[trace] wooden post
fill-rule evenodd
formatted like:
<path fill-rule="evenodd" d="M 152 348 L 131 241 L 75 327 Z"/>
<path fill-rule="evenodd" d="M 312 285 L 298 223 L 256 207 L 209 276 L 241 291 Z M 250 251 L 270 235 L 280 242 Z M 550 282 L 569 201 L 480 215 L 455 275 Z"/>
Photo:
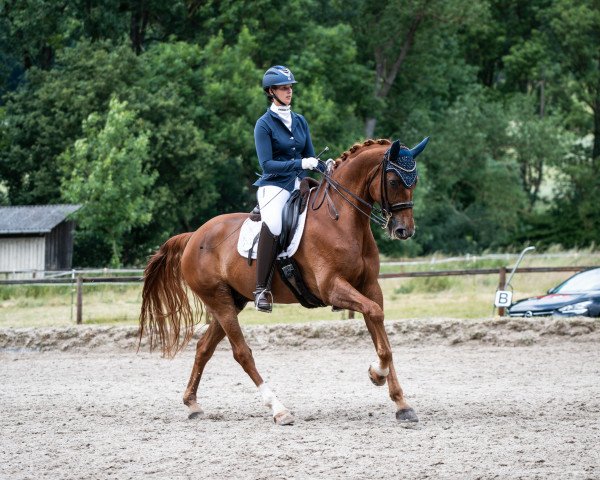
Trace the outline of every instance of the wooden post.
<path fill-rule="evenodd" d="M 506 276 L 507 270 L 505 266 L 499 268 L 499 282 L 498 289 L 500 290 L 504 290 L 506 285 Z M 501 317 L 505 316 L 505 307 L 499 307 L 498 309 L 498 313 Z"/>
<path fill-rule="evenodd" d="M 77 296 L 76 319 L 76 324 L 82 324 L 82 319 L 83 297 L 83 290 L 82 286 L 83 286 L 82 278 L 79 274 L 77 277 Z"/>
<path fill-rule="evenodd" d="M 348 313 L 348 319 L 354 319 L 355 317 L 355 312 L 353 310 L 349 310 Z"/>

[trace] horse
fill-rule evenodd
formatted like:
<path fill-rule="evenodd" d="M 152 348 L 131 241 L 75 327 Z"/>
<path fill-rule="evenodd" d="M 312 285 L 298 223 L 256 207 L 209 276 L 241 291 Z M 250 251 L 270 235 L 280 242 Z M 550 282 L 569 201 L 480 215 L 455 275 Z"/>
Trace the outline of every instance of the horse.
<path fill-rule="evenodd" d="M 300 268 L 305 284 L 326 305 L 362 313 L 378 357 L 368 368 L 369 379 L 378 387 L 388 383 L 390 399 L 396 404 L 396 421 L 406 425 L 416 425 L 419 417 L 406 401 L 395 370 L 390 344 L 384 326 L 383 294 L 378 281 L 380 264 L 379 253 L 370 225 L 373 216 L 378 219 L 391 238 L 405 240 L 413 236 L 415 229 L 413 214 L 413 192 L 417 182 L 416 157 L 426 147 L 428 137 L 412 149 L 386 139 L 370 140 L 355 144 L 329 165 L 329 169 L 308 208 L 302 240 L 294 257 Z M 210 320 L 205 331 L 197 342 L 194 363 L 183 398 L 190 419 L 201 415 L 203 411 L 197 400 L 197 392 L 204 368 L 220 342 L 227 336 L 235 359 L 253 381 L 277 425 L 288 425 L 294 423 L 294 416 L 277 397 L 257 370 L 251 349 L 246 342 L 237 316 L 253 296 L 256 271 L 236 250 L 239 227 L 248 217 L 249 213 L 230 213 L 214 217 L 194 231 L 177 235 L 166 241 L 150 259 L 145 270 L 139 326 L 139 343 L 145 333 L 149 336 L 150 350 L 160 344 L 164 356 L 172 357 L 186 346 L 193 336 L 198 311 L 201 319 L 205 309 Z M 272 289 L 274 303 L 289 304 L 299 302 L 278 275 L 274 275 Z M 382 217 L 374 214 L 374 203 L 381 205 Z M 193 293 L 191 303 L 188 294 L 188 286 Z M 319 208 L 326 200 L 328 208 Z"/>

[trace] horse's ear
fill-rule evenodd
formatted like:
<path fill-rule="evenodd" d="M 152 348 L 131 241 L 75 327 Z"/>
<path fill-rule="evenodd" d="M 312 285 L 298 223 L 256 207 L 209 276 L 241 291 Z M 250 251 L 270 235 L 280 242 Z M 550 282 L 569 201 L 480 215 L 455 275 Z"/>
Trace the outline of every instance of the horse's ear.
<path fill-rule="evenodd" d="M 389 159 L 393 159 L 391 160 L 395 162 L 399 155 L 400 149 L 400 144 L 401 146 L 400 140 L 395 140 L 392 144 L 389 150 Z"/>
<path fill-rule="evenodd" d="M 417 157 L 424 149 L 429 141 L 430 137 L 426 137 L 417 145 L 411 149 L 411 151 L 413 158 Z"/>

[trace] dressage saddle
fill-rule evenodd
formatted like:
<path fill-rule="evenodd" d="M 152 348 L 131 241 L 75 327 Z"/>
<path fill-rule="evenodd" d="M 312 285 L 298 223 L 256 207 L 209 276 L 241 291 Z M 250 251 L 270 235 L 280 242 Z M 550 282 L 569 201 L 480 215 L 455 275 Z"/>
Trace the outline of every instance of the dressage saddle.
<path fill-rule="evenodd" d="M 293 191 L 290 197 L 287 201 L 282 211 L 282 229 L 279 240 L 278 254 L 283 251 L 287 250 L 293 238 L 298 226 L 298 221 L 300 216 L 305 210 L 311 188 L 319 186 L 319 182 L 311 177 L 307 177 L 301 180 L 299 189 Z M 257 205 L 250 214 L 251 221 L 261 221 L 261 217 L 259 208 Z M 256 236 L 254 243 L 258 241 L 258 236 Z"/>
<path fill-rule="evenodd" d="M 282 230 L 279 237 L 278 248 L 276 255 L 287 250 L 293 238 L 297 228 L 300 215 L 304 212 L 308 202 L 309 195 L 311 188 L 319 186 L 319 182 L 313 178 L 307 177 L 301 181 L 299 189 L 292 192 L 283 209 L 282 214 Z M 276 264 L 282 280 L 294 295 L 301 305 L 307 308 L 314 308 L 327 306 L 323 302 L 310 291 L 303 280 L 300 268 L 295 260 L 289 257 L 284 257 L 276 259 Z M 253 221 L 261 221 L 260 211 L 257 206 L 251 213 L 250 218 Z M 250 265 L 252 260 L 251 255 L 253 247 L 249 251 L 248 261 Z M 254 243 L 258 241 L 258 236 L 254 239 Z"/>

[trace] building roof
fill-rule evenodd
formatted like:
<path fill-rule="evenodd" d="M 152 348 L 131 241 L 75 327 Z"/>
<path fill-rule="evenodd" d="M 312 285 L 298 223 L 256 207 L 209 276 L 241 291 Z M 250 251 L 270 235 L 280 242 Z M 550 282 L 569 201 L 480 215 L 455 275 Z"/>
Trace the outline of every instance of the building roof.
<path fill-rule="evenodd" d="M 55 227 L 62 222 L 71 214 L 80 209 L 81 205 L 63 204 L 59 205 L 10 206 L 6 207 L 0 207 L 0 234 L 25 234 L 48 233 Z"/>

